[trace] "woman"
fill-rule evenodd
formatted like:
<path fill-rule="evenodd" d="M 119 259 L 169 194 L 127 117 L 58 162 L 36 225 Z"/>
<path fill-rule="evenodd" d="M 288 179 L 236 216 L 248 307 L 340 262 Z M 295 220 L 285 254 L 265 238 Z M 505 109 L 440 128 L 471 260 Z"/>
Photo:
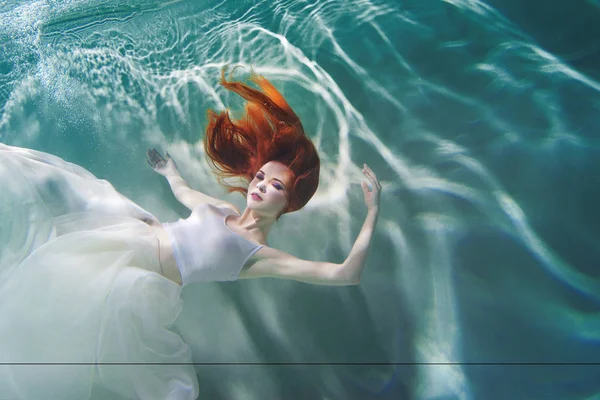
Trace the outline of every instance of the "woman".
<path fill-rule="evenodd" d="M 152 399 L 196 399 L 199 391 L 189 347 L 170 327 L 181 310 L 180 287 L 196 282 L 234 280 L 240 278 L 279 277 L 317 284 L 342 285 L 358 284 L 378 213 L 380 186 L 374 173 L 365 165 L 363 171 L 372 184 L 372 190 L 362 181 L 368 211 L 366 221 L 347 259 L 341 264 L 305 261 L 266 245 L 271 225 L 284 213 L 300 210 L 317 190 L 320 163 L 316 150 L 304 132 L 300 121 L 278 91 L 264 77 L 252 76 L 259 90 L 240 82 L 226 81 L 223 70 L 221 84 L 247 100 L 244 117 L 232 122 L 227 112 L 210 112 L 204 148 L 223 186 L 246 195 L 247 206 L 242 214 L 234 206 L 191 189 L 182 179 L 171 157 L 162 158 L 155 149 L 147 151 L 149 165 L 167 178 L 177 199 L 193 211 L 188 219 L 164 224 L 116 191 L 108 182 L 98 179 L 83 168 L 46 153 L 0 144 L 0 183 L 4 191 L 0 200 L 0 237 L 3 246 L 0 258 L 0 363 L 0 399 L 85 399 L 98 390 L 108 390 L 129 398 Z M 237 187 L 224 182 L 224 178 L 238 177 L 242 183 Z"/>
<path fill-rule="evenodd" d="M 373 172 L 365 165 L 363 171 L 375 188 L 372 192 L 365 188 L 365 200 L 369 210 L 368 223 L 364 225 L 361 241 L 357 243 L 344 264 L 307 261 L 267 246 L 267 236 L 272 225 L 284 211 L 288 204 L 289 168 L 280 162 L 270 161 L 258 169 L 247 189 L 247 207 L 242 215 L 234 205 L 192 190 L 181 177 L 172 159 L 167 154 L 167 159 L 162 158 L 155 150 L 148 150 L 149 162 L 156 171 L 167 177 L 176 197 L 185 205 L 200 216 L 173 224 L 161 224 L 154 221 L 150 222 L 156 229 L 160 242 L 161 263 L 166 277 L 180 284 L 185 284 L 197 281 L 231 280 L 242 278 L 275 277 L 291 279 L 314 284 L 337 285 L 358 284 L 370 238 L 378 211 L 379 184 Z M 183 242 L 190 246 L 189 252 L 208 247 L 199 243 L 206 240 L 218 241 L 216 233 L 220 227 L 225 229 L 226 236 L 232 235 L 246 245 L 247 249 L 242 250 L 243 261 L 235 263 L 207 258 L 205 253 L 198 254 L 198 260 L 186 260 L 181 248 Z M 222 223 L 209 224 L 210 218 L 202 218 L 202 213 L 215 212 Z M 232 252 L 224 253 L 222 247 L 217 254 L 232 259 Z M 211 273 L 209 268 L 218 268 Z M 179 227 L 186 224 L 186 228 Z"/>

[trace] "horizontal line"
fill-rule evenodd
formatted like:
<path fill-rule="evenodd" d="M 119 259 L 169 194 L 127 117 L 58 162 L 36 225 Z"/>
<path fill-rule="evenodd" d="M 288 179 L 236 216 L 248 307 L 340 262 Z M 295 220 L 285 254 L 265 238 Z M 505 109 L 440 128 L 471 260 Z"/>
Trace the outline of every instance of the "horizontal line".
<path fill-rule="evenodd" d="M 442 366 L 454 365 L 461 366 L 600 366 L 600 362 L 402 362 L 398 363 L 388 362 L 203 362 L 181 363 L 163 363 L 123 362 L 100 362 L 96 363 L 92 362 L 18 362 L 12 363 L 0 362 L 2 366 L 11 365 L 196 365 L 217 366 L 221 365 L 226 366 L 238 366 L 279 365 L 283 366 L 294 365 L 332 365 L 355 366 L 421 366 L 419 365 Z"/>

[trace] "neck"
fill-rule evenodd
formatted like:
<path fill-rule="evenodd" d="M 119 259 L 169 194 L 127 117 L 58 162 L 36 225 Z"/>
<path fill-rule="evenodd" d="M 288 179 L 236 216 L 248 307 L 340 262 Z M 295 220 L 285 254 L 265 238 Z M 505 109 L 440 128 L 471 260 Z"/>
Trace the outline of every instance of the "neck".
<path fill-rule="evenodd" d="M 240 217 L 235 223 L 238 226 L 261 238 L 261 241 L 266 242 L 267 237 L 271 228 L 273 224 L 276 220 L 275 217 L 262 215 L 255 213 L 251 208 L 246 208 L 243 212 Z"/>

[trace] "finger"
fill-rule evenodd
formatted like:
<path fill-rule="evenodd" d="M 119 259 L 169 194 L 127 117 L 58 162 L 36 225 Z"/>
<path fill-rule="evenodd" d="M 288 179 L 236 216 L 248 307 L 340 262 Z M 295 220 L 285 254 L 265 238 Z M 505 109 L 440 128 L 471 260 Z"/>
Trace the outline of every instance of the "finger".
<path fill-rule="evenodd" d="M 164 160 L 156 151 L 152 153 L 152 158 L 151 162 L 152 162 L 155 168 L 160 168 L 164 162 Z"/>
<path fill-rule="evenodd" d="M 163 158 L 160 154 L 156 149 L 153 149 L 153 162 L 156 163 L 157 163 L 164 160 Z"/>
<path fill-rule="evenodd" d="M 374 186 L 378 189 L 382 188 L 380 183 L 374 175 L 373 173 L 369 173 L 369 176 L 371 180 L 372 181 Z"/>
<path fill-rule="evenodd" d="M 148 154 L 150 161 L 154 164 L 155 164 L 157 160 L 156 159 L 156 150 L 154 149 L 150 149 L 148 150 Z"/>
<path fill-rule="evenodd" d="M 364 163 L 364 168 L 376 181 L 377 179 L 377 177 L 375 173 L 365 164 Z"/>
<path fill-rule="evenodd" d="M 377 186 L 377 181 L 372 175 L 369 171 L 365 170 L 363 170 L 363 172 L 368 179 L 370 180 L 373 185 L 373 186 Z"/>
<path fill-rule="evenodd" d="M 377 189 L 381 189 L 382 187 L 375 174 L 365 163 L 365 167 L 363 170 L 368 177 L 372 180 Z"/>
<path fill-rule="evenodd" d="M 373 177 L 373 178 L 377 179 L 377 175 L 373 171 L 366 163 L 364 166 L 364 167 Z"/>
<path fill-rule="evenodd" d="M 367 185 L 366 181 L 361 181 L 361 186 L 365 195 L 368 194 L 369 190 L 368 189 L 368 183 Z"/>
<path fill-rule="evenodd" d="M 151 160 L 152 158 L 152 149 L 148 149 L 146 152 L 146 156 L 148 160 Z"/>
<path fill-rule="evenodd" d="M 165 156 L 172 159 L 172 158 L 168 152 L 166 150 L 165 152 Z"/>

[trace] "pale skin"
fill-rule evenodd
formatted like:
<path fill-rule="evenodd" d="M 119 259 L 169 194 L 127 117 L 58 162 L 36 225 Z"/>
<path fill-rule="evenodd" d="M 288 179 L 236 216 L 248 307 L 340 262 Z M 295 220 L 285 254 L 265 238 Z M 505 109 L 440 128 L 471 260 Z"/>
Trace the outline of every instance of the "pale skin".
<path fill-rule="evenodd" d="M 359 284 L 379 212 L 381 186 L 374 172 L 364 163 L 362 171 L 371 187 L 365 181 L 361 181 L 367 213 L 363 226 L 349 254 L 343 263 L 335 263 L 305 260 L 268 246 L 267 237 L 271 228 L 287 204 L 289 179 L 287 166 L 275 161 L 268 162 L 261 167 L 248 186 L 245 209 L 241 213 L 235 205 L 213 197 L 192 189 L 181 176 L 175 163 L 168 153 L 163 158 L 154 148 L 147 151 L 148 164 L 157 172 L 166 177 L 176 198 L 184 205 L 191 210 L 204 203 L 231 208 L 237 215 L 227 216 L 226 224 L 232 230 L 255 243 L 265 245 L 247 261 L 239 275 L 238 279 L 261 278 L 276 278 L 289 279 L 312 284 L 341 286 Z M 152 224 L 157 229 L 161 245 L 161 261 L 164 271 L 164 276 L 181 285 L 181 277 L 175 263 L 166 233 L 160 224 Z M 257 194 L 260 198 L 252 195 Z"/>

